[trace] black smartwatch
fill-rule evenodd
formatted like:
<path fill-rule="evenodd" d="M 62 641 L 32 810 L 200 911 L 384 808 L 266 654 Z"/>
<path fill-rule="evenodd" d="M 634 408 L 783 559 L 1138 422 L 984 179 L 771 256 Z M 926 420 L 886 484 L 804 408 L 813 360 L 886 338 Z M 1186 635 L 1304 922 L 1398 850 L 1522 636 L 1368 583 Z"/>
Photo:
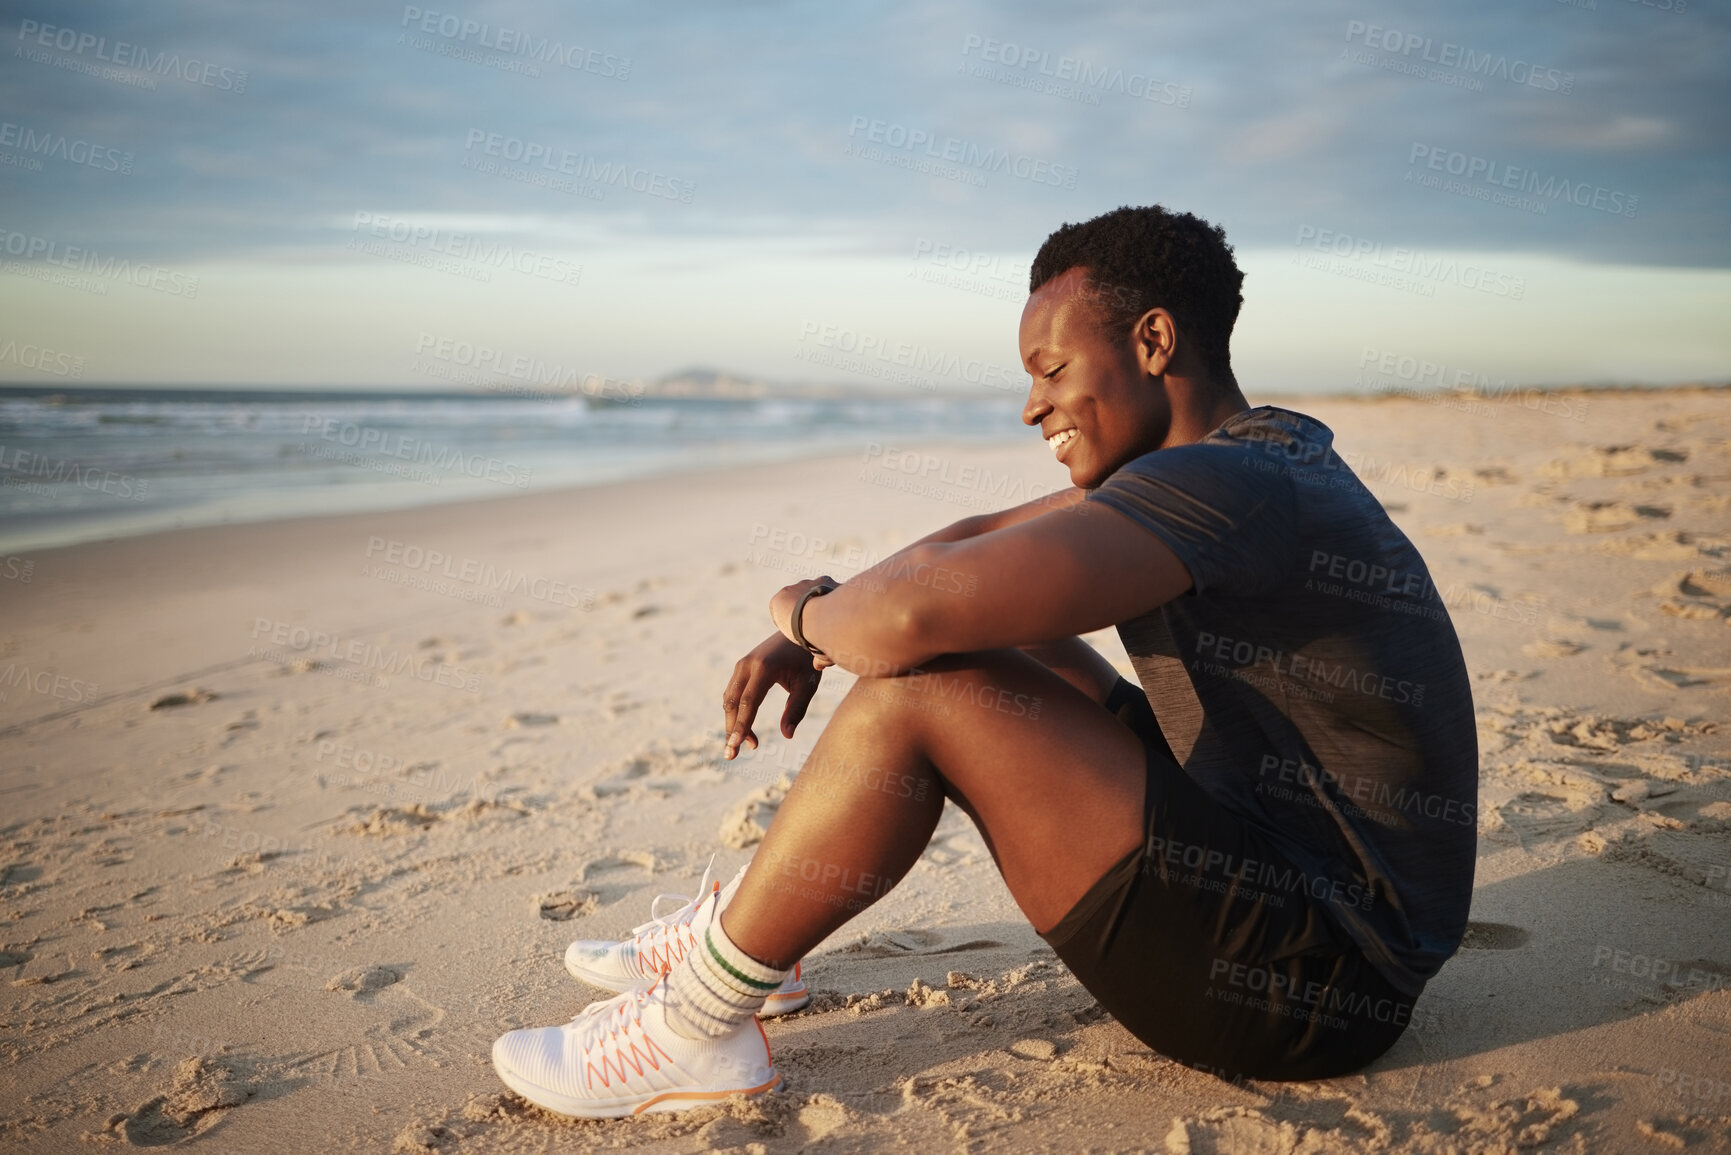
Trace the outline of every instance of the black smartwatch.
<path fill-rule="evenodd" d="M 790 617 L 790 630 L 794 641 L 813 655 L 828 657 L 823 652 L 805 638 L 802 628 L 802 616 L 806 603 L 812 598 L 830 593 L 839 588 L 836 584 L 819 583 L 806 590 L 797 601 Z"/>

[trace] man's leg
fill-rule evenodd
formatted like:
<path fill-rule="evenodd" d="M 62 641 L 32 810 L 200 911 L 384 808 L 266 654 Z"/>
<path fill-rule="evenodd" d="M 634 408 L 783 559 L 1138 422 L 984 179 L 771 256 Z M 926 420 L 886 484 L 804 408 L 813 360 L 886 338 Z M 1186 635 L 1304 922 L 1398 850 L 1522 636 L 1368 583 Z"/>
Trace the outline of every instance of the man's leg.
<path fill-rule="evenodd" d="M 775 967 L 789 967 L 901 878 L 924 850 L 949 795 L 974 818 L 1019 906 L 1038 932 L 1052 928 L 1107 870 L 1142 842 L 1146 754 L 1135 735 L 1069 679 L 1024 652 L 1010 650 L 950 657 L 931 663 L 923 675 L 859 679 L 826 727 L 722 918 L 723 929 L 742 951 Z"/>
<path fill-rule="evenodd" d="M 947 794 L 973 816 L 1024 914 L 1044 934 L 1114 867 L 1133 860 L 1142 842 L 1146 765 L 1140 739 L 1082 690 L 1025 652 L 1002 651 L 944 659 L 911 678 L 861 679 L 831 720 L 730 902 L 722 910 L 718 893 L 693 916 L 693 948 L 647 990 L 596 1003 L 563 1027 L 510 1031 L 494 1043 L 493 1063 L 504 1082 L 531 1102 L 569 1115 L 600 1116 L 681 1109 L 739 1093 L 759 1094 L 780 1082 L 754 1015 L 794 963 L 907 872 L 928 841 Z"/>
<path fill-rule="evenodd" d="M 1022 647 L 1021 651 L 1041 662 L 1096 702 L 1103 704 L 1120 679 L 1118 671 L 1095 649 L 1078 636 Z"/>

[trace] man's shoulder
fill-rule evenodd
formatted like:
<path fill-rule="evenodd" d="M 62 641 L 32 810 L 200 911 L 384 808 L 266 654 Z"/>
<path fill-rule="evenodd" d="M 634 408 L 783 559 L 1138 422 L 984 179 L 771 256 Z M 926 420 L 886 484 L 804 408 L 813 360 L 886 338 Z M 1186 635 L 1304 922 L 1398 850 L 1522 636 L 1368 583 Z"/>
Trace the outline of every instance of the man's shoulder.
<path fill-rule="evenodd" d="M 1278 406 L 1265 405 L 1242 411 L 1230 418 L 1200 443 L 1223 446 L 1301 443 L 1332 445 L 1334 433 L 1326 424 L 1304 413 Z"/>
<path fill-rule="evenodd" d="M 1268 405 L 1241 412 L 1198 441 L 1154 450 L 1127 461 L 1118 473 L 1129 477 L 1202 479 L 1213 476 L 1241 483 L 1258 474 L 1285 473 L 1291 466 L 1327 461 L 1333 458 L 1332 430 L 1301 414 Z"/>

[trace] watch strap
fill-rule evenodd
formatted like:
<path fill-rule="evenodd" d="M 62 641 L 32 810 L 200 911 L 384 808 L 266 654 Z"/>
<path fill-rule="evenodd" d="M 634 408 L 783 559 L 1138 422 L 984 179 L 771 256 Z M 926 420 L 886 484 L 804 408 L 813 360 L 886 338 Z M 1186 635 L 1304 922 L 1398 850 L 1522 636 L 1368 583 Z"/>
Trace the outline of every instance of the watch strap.
<path fill-rule="evenodd" d="M 808 588 L 798 599 L 790 617 L 790 631 L 795 642 L 812 654 L 827 657 L 823 652 L 805 638 L 802 627 L 803 610 L 810 599 L 832 592 L 838 587 L 832 584 L 821 583 Z"/>

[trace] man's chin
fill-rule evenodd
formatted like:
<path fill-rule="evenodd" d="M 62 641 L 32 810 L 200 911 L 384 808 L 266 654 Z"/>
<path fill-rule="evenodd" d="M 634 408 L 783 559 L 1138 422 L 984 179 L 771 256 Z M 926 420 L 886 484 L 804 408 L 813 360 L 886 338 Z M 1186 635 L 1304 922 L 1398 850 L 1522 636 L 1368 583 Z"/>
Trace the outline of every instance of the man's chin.
<path fill-rule="evenodd" d="M 1070 477 L 1071 484 L 1079 488 L 1090 490 L 1097 488 L 1109 478 L 1114 469 L 1110 468 L 1102 469 L 1099 462 L 1086 458 L 1076 461 L 1064 463 Z"/>
<path fill-rule="evenodd" d="M 1072 486 L 1085 490 L 1095 490 L 1107 479 L 1103 476 L 1097 476 L 1087 470 L 1072 468 L 1069 472 Z"/>

